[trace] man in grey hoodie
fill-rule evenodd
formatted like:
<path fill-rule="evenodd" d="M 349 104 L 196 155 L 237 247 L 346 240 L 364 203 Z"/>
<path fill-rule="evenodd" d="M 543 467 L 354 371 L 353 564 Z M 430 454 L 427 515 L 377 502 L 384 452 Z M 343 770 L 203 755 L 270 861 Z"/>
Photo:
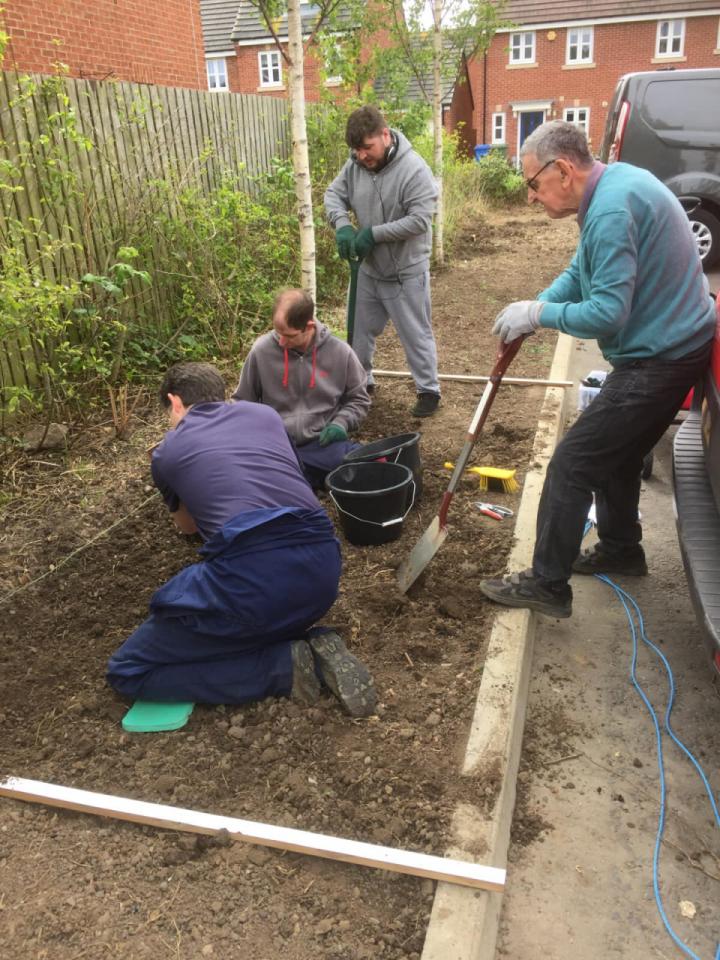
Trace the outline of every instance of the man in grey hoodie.
<path fill-rule="evenodd" d="M 436 347 L 431 324 L 429 261 L 431 250 L 431 225 L 438 192 L 431 170 L 401 133 L 388 127 L 383 116 L 376 107 L 367 105 L 354 111 L 347 120 L 346 139 L 352 155 L 325 193 L 325 208 L 329 221 L 335 230 L 339 255 L 345 259 L 360 258 L 353 347 L 368 375 L 369 390 L 373 390 L 372 365 L 376 337 L 381 334 L 389 318 L 393 321 L 407 358 L 418 396 L 412 415 L 420 417 L 433 415 L 440 399 Z M 354 212 L 359 230 L 351 226 L 350 211 Z"/>
<path fill-rule="evenodd" d="M 366 387 L 366 373 L 349 345 L 332 335 L 326 326 L 315 319 L 313 298 L 302 289 L 285 289 L 276 296 L 273 308 L 273 331 L 263 335 L 255 342 L 245 362 L 233 399 L 268 404 L 280 414 L 310 483 L 316 489 L 322 488 L 327 473 L 341 464 L 345 455 L 358 445 L 348 440 L 348 434 L 359 426 L 369 412 L 370 400 Z"/>

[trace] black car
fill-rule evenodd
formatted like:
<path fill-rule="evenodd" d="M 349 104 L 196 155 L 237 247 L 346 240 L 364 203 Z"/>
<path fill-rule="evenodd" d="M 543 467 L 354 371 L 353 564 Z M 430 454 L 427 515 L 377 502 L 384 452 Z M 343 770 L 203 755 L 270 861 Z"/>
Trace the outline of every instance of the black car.
<path fill-rule="evenodd" d="M 618 82 L 610 107 L 600 157 L 606 162 L 621 160 L 651 171 L 677 196 L 688 214 L 704 268 L 708 269 L 720 260 L 720 69 L 666 70 L 623 75 Z"/>
<path fill-rule="evenodd" d="M 677 431 L 673 445 L 674 503 L 677 532 L 691 596 L 716 675 L 720 678 L 720 294 L 717 295 L 718 323 L 711 363 L 702 384 L 695 389 L 689 414 Z"/>

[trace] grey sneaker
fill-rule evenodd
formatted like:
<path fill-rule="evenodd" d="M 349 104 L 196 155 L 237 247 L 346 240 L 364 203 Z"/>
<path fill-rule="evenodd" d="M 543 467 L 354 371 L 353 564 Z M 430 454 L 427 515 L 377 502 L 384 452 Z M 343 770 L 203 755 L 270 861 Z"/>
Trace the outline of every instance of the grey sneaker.
<path fill-rule="evenodd" d="M 572 611 L 572 591 L 569 586 L 556 590 L 551 589 L 536 579 L 531 569 L 517 573 L 513 573 L 501 579 L 481 581 L 479 585 L 481 592 L 492 601 L 514 608 L 524 608 L 558 618 L 570 618 Z"/>
<path fill-rule="evenodd" d="M 304 640 L 299 640 L 291 643 L 291 649 L 293 672 L 292 688 L 290 694 L 290 698 L 299 703 L 309 706 L 313 705 L 319 700 L 321 692 L 321 685 L 315 671 L 315 664 L 312 651 L 308 643 Z"/>
<path fill-rule="evenodd" d="M 412 416 L 421 418 L 428 417 L 434 414 L 438 407 L 440 399 L 440 394 L 429 392 L 424 392 L 417 395 L 417 400 L 411 411 Z"/>
<path fill-rule="evenodd" d="M 377 698 L 373 679 L 369 671 L 347 648 L 341 637 L 333 630 L 325 628 L 314 628 L 308 632 L 308 640 L 323 681 L 339 701 L 348 714 L 354 717 L 365 717 L 374 714 Z"/>
<path fill-rule="evenodd" d="M 639 545 L 634 549 L 622 552 L 607 552 L 600 541 L 591 547 L 582 551 L 573 564 L 573 572 L 586 575 L 599 574 L 609 574 L 635 576 L 644 576 L 648 574 L 648 569 L 643 548 Z"/>

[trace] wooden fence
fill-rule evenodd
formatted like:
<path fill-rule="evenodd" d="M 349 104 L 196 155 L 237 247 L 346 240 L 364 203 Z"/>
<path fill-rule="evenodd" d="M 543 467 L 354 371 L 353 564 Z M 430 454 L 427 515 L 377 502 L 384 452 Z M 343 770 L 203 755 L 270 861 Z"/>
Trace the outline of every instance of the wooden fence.
<path fill-rule="evenodd" d="M 168 183 L 167 203 L 172 210 L 173 191 L 192 184 L 206 193 L 227 179 L 252 192 L 255 177 L 270 170 L 273 158 L 288 158 L 289 142 L 286 101 L 276 98 L 121 83 L 49 78 L 0 71 L 0 242 L 15 236 L 14 253 L 39 266 L 44 277 L 56 282 L 90 273 L 104 274 L 116 255 L 118 241 L 122 242 L 124 225 L 147 205 L 151 184 Z M 34 340 L 4 335 L 0 349 L 0 388 L 36 383 L 41 362 Z M 163 306 L 153 288 L 138 291 L 144 313 L 163 324 Z M 162 263 L 162 250 L 153 252 L 155 264 Z"/>

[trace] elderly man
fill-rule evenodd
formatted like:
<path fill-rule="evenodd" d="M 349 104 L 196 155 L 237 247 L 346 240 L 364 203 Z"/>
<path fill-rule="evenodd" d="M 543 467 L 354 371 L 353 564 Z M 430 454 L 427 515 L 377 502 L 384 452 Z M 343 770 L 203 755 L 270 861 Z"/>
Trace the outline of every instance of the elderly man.
<path fill-rule="evenodd" d="M 353 347 L 368 375 L 369 386 L 373 390 L 372 367 L 376 337 L 382 333 L 389 318 L 393 321 L 415 382 L 417 400 L 411 411 L 414 417 L 428 417 L 436 411 L 440 399 L 436 347 L 431 324 L 429 260 L 431 251 L 432 221 L 438 191 L 430 169 L 400 132 L 389 128 L 377 107 L 367 105 L 354 111 L 347 120 L 346 139 L 352 155 L 325 193 L 325 206 L 328 219 L 335 230 L 338 253 L 345 259 L 360 258 Z M 358 220 L 359 232 L 351 225 L 350 210 Z"/>
<path fill-rule="evenodd" d="M 606 166 L 591 157 L 584 134 L 572 124 L 554 120 L 537 128 L 522 145 L 521 159 L 531 202 L 539 202 L 553 220 L 576 215 L 580 230 L 578 249 L 568 268 L 534 300 L 512 303 L 499 314 L 493 330 L 506 342 L 545 326 L 580 338 L 595 339 L 612 368 L 597 398 L 581 415 L 558 446 L 549 465 L 540 502 L 532 569 L 480 583 L 485 596 L 506 606 L 527 608 L 558 618 L 572 615 L 571 574 L 643 575 L 647 573 L 638 508 L 642 460 L 668 428 L 689 389 L 696 383 L 708 363 L 715 324 L 715 313 L 687 217 L 676 197 L 652 174 L 622 162 Z M 583 530 L 594 492 L 596 497 L 598 542 L 579 556 Z"/>
<path fill-rule="evenodd" d="M 307 476 L 315 490 L 322 488 L 327 473 L 342 463 L 346 454 L 357 446 L 347 437 L 367 416 L 370 402 L 366 387 L 366 374 L 357 357 L 347 343 L 332 335 L 327 327 L 315 319 L 315 305 L 309 294 L 300 289 L 286 289 L 276 296 L 272 314 L 273 331 L 260 337 L 253 346 L 244 364 L 233 399 L 269 404 L 280 414 Z"/>
<path fill-rule="evenodd" d="M 340 551 L 331 523 L 303 476 L 279 415 L 269 407 L 246 403 L 226 403 L 224 383 L 215 367 L 205 363 L 179 363 L 168 370 L 159 393 L 172 428 L 152 453 L 152 475 L 178 528 L 185 534 L 198 533 L 205 539 L 200 562 L 181 571 L 151 597 L 150 616 L 113 655 L 108 664 L 108 681 L 120 694 L 145 700 L 236 704 L 272 696 L 290 696 L 305 704 L 318 700 L 322 680 L 352 716 L 365 716 L 374 711 L 375 690 L 368 670 L 347 650 L 340 636 L 331 629 L 314 626 L 336 599 L 341 567 Z"/>

